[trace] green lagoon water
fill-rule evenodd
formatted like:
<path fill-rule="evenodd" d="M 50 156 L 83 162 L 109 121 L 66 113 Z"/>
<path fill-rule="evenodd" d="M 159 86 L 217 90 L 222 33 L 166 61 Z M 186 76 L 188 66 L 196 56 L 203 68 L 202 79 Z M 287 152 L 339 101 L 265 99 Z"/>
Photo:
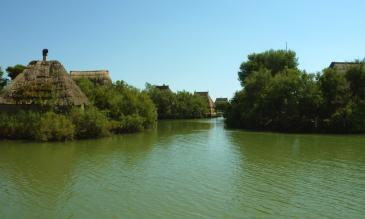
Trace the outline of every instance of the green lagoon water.
<path fill-rule="evenodd" d="M 348 136 L 284 134 L 249 132 L 224 129 L 223 119 L 189 121 L 166 121 L 160 122 L 157 129 L 142 133 L 119 136 L 96 140 L 77 141 L 68 143 L 32 143 L 8 141 L 0 141 L 0 218 L 253 218 L 365 218 L 365 135 Z"/>

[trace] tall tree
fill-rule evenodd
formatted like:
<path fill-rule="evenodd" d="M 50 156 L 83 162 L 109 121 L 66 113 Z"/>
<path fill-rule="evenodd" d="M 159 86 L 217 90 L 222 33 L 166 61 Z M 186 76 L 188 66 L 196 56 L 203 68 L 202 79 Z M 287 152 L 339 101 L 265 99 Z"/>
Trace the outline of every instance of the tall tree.
<path fill-rule="evenodd" d="M 7 74 L 8 72 L 8 77 L 12 79 L 10 80 L 14 80 L 19 74 L 23 72 L 26 67 L 27 66 L 25 66 L 18 64 L 14 66 L 9 66 L 6 70 Z"/>
<path fill-rule="evenodd" d="M 350 85 L 351 92 L 353 97 L 357 97 L 358 99 L 365 100 L 365 64 L 363 60 L 362 62 L 358 62 L 358 65 L 356 65 L 351 68 L 347 71 L 345 76 Z"/>
<path fill-rule="evenodd" d="M 297 69 L 298 63 L 295 52 L 290 50 L 289 51 L 285 50 L 270 50 L 260 53 L 255 53 L 248 55 L 248 61 L 244 62 L 240 65 L 240 70 L 238 73 L 241 84 L 243 87 L 245 84 L 245 79 L 251 74 L 261 69 L 266 69 L 270 71 L 273 76 L 277 74 L 278 72 L 282 71 L 286 68 L 291 69 Z"/>
<path fill-rule="evenodd" d="M 335 112 L 340 108 L 345 107 L 350 99 L 350 89 L 349 84 L 344 74 L 335 70 L 336 69 L 328 68 L 323 71 L 323 73 L 319 79 L 319 84 L 324 100 L 325 105 L 323 106 L 323 110 L 325 115 L 330 115 Z"/>
<path fill-rule="evenodd" d="M 1 67 L 0 68 L 0 92 L 2 90 L 4 86 L 6 86 L 8 80 L 4 77 L 4 73 Z"/>

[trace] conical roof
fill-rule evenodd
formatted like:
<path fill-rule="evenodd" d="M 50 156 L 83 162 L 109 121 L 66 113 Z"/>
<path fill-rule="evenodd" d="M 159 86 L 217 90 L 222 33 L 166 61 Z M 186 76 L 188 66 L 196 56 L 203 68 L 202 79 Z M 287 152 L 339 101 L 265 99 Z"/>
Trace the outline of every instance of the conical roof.
<path fill-rule="evenodd" d="M 0 97 L 0 104 L 32 105 L 30 104 L 41 105 L 70 106 L 80 106 L 88 103 L 88 100 L 86 96 L 71 78 L 61 63 L 57 61 L 32 61 L 23 72 L 16 77 L 11 84 L 5 88 Z"/>

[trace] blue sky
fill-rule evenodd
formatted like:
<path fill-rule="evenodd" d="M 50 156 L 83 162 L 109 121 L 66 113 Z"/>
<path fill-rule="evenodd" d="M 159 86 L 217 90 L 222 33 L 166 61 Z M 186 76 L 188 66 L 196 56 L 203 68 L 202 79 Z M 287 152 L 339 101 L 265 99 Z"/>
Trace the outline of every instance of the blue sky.
<path fill-rule="evenodd" d="M 108 69 L 113 80 L 123 80 L 132 85 L 142 89 L 146 82 L 154 84 L 169 84 L 172 90 L 209 91 L 212 97 L 230 97 L 241 87 L 236 77 L 240 63 L 246 60 L 247 55 L 253 52 L 259 52 L 269 49 L 285 49 L 285 42 L 288 42 L 288 47 L 297 52 L 301 69 L 311 72 L 317 72 L 328 66 L 331 61 L 347 61 L 365 57 L 365 12 L 365 1 L 357 1 L 269 0 L 246 1 L 242 0 L 152 0 L 132 0 L 128 1 L 118 0 L 47 0 L 0 0 L 0 66 L 4 67 L 18 63 L 25 64 L 32 60 L 41 58 L 41 49 L 49 48 L 49 58 L 60 60 L 68 71 L 73 70 Z"/>

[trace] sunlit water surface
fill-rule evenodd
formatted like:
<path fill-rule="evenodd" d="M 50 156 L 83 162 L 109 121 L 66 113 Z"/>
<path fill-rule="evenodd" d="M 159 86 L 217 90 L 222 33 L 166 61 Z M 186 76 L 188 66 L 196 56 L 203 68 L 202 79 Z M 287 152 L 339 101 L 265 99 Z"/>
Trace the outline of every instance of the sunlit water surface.
<path fill-rule="evenodd" d="M 6 141 L 0 142 L 0 218 L 249 218 L 253 217 L 266 218 L 365 218 L 365 136 L 304 135 L 249 132 L 224 129 L 223 119 L 180 121 L 166 121 L 160 122 L 157 129 L 142 133 L 119 136 L 97 140 L 78 141 L 67 143 L 37 143 Z"/>

